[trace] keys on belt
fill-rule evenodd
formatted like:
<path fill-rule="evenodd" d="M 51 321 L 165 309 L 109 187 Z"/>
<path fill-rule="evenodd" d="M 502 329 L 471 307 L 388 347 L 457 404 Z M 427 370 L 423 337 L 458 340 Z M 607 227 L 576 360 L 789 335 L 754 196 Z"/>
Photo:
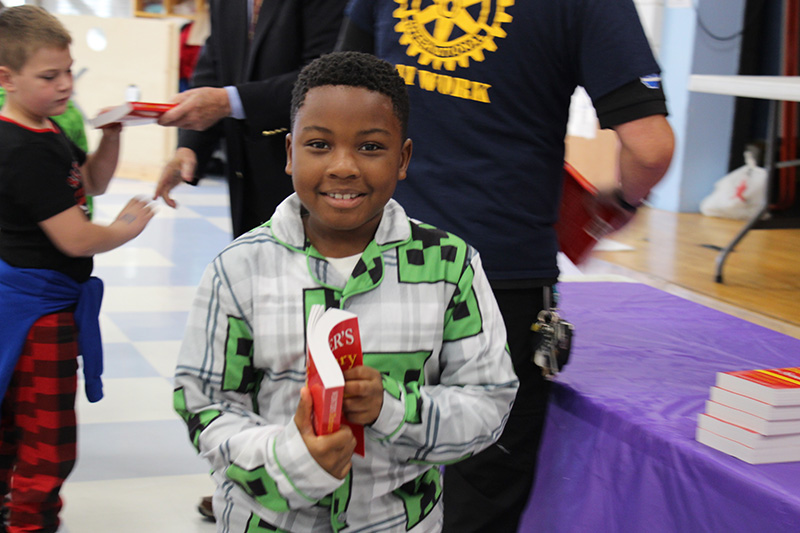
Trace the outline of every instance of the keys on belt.
<path fill-rule="evenodd" d="M 555 308 L 550 306 L 550 288 L 545 286 L 545 308 L 539 312 L 536 322 L 531 325 L 533 348 L 533 363 L 541 368 L 543 375 L 550 377 L 555 376 L 568 363 L 574 332 L 574 325 L 561 318 Z"/>

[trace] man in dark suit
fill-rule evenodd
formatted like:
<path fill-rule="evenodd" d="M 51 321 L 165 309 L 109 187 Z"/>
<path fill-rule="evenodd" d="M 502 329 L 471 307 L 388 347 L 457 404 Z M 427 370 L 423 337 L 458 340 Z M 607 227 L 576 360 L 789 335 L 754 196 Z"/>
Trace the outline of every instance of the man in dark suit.
<path fill-rule="evenodd" d="M 162 126 L 180 126 L 178 150 L 165 167 L 153 197 L 161 196 L 170 207 L 177 207 L 168 193 L 182 181 L 195 182 L 195 170 L 203 167 L 221 138 L 225 140 L 233 233 L 236 237 L 269 219 L 278 203 L 292 192 L 291 180 L 285 173 L 285 135 L 288 130 L 291 89 L 299 70 L 313 59 L 333 49 L 347 0 L 210 0 L 209 9 L 211 32 L 203 48 L 192 79 L 192 89 L 176 95 L 177 107 L 164 114 L 159 122 Z"/>

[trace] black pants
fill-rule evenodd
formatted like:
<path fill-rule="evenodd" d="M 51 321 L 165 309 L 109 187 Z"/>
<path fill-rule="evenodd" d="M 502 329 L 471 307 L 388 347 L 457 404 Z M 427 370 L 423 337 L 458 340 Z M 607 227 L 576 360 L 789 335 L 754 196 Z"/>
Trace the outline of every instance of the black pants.
<path fill-rule="evenodd" d="M 520 387 L 504 432 L 497 443 L 471 458 L 446 467 L 444 478 L 444 533 L 491 532 L 516 532 L 520 517 L 526 507 L 532 487 L 540 438 L 542 431 L 550 384 L 532 362 L 533 351 L 530 327 L 543 307 L 543 288 L 494 290 L 507 330 L 509 346 L 515 370 L 520 382 Z"/>

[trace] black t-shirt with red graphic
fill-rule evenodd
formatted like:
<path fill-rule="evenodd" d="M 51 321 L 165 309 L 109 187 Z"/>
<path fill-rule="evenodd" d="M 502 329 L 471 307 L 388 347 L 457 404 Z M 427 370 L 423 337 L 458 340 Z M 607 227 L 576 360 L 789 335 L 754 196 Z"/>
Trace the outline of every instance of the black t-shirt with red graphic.
<path fill-rule="evenodd" d="M 82 283 L 90 277 L 93 267 L 93 257 L 70 257 L 58 250 L 39 227 L 39 223 L 77 205 L 87 214 L 85 193 L 79 168 L 86 161 L 86 154 L 72 143 L 54 123 L 50 129 L 34 130 L 0 116 L 0 258 L 13 267 L 57 270 Z"/>

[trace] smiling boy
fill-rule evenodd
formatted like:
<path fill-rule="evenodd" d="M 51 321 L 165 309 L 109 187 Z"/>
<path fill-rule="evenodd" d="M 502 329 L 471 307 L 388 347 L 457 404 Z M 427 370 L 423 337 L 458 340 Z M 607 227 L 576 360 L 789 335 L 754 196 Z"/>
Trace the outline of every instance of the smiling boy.
<path fill-rule="evenodd" d="M 218 487 L 213 503 L 219 530 L 237 533 L 261 531 L 438 531 L 442 522 L 440 464 L 464 458 L 490 445 L 500 435 L 518 386 L 505 346 L 505 330 L 476 251 L 457 237 L 411 219 L 391 197 L 398 180 L 404 180 L 413 145 L 405 135 L 409 109 L 404 83 L 393 66 L 368 54 L 349 52 L 326 55 L 308 65 L 297 78 L 292 99 L 292 133 L 287 136 L 287 166 L 296 192 L 280 205 L 270 221 L 233 242 L 209 265 L 197 293 L 176 369 L 175 407 L 187 423 L 192 442 L 211 464 Z M 305 386 L 305 328 L 309 309 L 315 304 L 346 309 L 358 314 L 365 365 L 345 372 L 344 417 L 366 426 L 366 456 L 353 456 L 354 439 L 347 425 L 332 435 L 316 436 L 311 427 L 311 398 Z"/>

